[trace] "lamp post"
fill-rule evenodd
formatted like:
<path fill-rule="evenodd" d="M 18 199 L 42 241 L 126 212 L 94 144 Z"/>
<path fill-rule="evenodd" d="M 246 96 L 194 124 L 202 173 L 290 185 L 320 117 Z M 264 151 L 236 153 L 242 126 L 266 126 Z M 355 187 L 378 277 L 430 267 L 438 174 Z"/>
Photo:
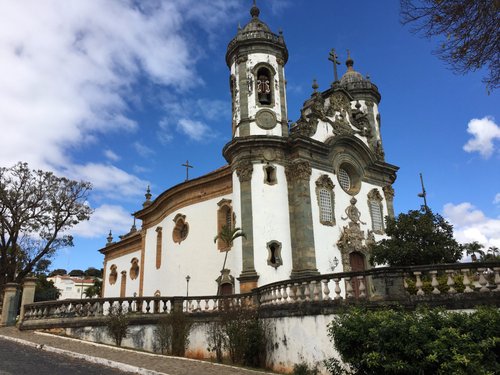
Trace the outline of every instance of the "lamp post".
<path fill-rule="evenodd" d="M 334 257 L 333 260 L 330 261 L 330 267 L 332 271 L 333 273 L 335 269 L 338 265 L 339 261 L 337 257 Z"/>
<path fill-rule="evenodd" d="M 189 283 L 190 279 L 191 279 L 189 275 L 187 275 L 186 278 L 186 297 L 190 296 L 189 295 Z"/>

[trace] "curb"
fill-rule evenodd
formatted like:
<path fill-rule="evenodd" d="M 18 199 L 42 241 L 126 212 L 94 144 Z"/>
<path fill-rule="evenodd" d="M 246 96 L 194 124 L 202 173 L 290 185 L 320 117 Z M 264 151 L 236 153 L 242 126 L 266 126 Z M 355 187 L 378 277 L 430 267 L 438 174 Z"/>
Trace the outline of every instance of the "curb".
<path fill-rule="evenodd" d="M 0 335 L 0 338 L 18 343 L 27 346 L 53 353 L 60 354 L 83 360 L 108 367 L 113 368 L 132 373 L 143 375 L 169 375 L 169 374 L 146 369 L 131 365 L 106 359 L 60 349 L 42 344 L 38 344 L 25 340 L 8 336 Z"/>

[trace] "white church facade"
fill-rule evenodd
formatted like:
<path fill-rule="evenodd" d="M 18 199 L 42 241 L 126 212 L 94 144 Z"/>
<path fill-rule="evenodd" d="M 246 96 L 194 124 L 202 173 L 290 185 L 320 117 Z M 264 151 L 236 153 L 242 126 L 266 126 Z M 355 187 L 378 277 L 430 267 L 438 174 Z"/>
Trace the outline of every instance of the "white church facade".
<path fill-rule="evenodd" d="M 227 47 L 226 60 L 230 73 L 230 87 L 232 98 L 232 137 L 222 151 L 228 164 L 202 177 L 184 182 L 165 191 L 153 200 L 149 189 L 142 209 L 134 213 L 134 217 L 142 221 L 142 229 L 134 228 L 114 243 L 111 235 L 105 247 L 100 250 L 104 255 L 103 297 L 208 295 L 249 292 L 255 287 L 290 278 L 369 268 L 370 243 L 384 236 L 384 216 L 393 216 L 393 185 L 398 168 L 386 162 L 381 140 L 379 106 L 381 97 L 376 85 L 354 70 L 352 58 L 347 60 L 347 72 L 324 92 L 318 92 L 316 83 L 313 94 L 304 102 L 300 118 L 289 126 L 287 113 L 285 69 L 289 54 L 282 34 L 274 34 L 259 18 L 259 9 L 254 5 L 249 23 L 239 30 Z M 224 225 L 241 228 L 247 238 L 237 238 L 229 250 L 214 239 Z"/>

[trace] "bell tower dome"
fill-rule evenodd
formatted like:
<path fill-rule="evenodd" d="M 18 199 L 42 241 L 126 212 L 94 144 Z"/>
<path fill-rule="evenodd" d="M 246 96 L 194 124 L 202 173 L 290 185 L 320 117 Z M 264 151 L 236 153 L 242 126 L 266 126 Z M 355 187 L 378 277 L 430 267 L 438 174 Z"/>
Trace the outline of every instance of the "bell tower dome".
<path fill-rule="evenodd" d="M 226 54 L 226 62 L 230 70 L 230 87 L 232 98 L 232 138 L 254 135 L 288 136 L 288 131 L 284 66 L 288 59 L 288 53 L 282 33 L 274 34 L 267 25 L 259 19 L 260 10 L 254 2 L 253 6 L 250 11 L 251 19 L 243 28 L 239 27 L 236 35 L 229 43 Z"/>

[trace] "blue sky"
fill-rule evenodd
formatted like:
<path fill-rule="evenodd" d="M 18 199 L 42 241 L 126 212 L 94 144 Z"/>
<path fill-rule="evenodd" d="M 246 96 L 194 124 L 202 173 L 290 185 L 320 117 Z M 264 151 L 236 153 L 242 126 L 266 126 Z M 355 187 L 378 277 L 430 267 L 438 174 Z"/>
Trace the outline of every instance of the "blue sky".
<path fill-rule="evenodd" d="M 0 132 L 3 141 L 0 150 L 0 166 L 10 166 L 20 160 L 29 162 L 32 167 L 47 169 L 72 178 L 91 181 L 95 187 L 88 202 L 95 210 L 92 220 L 74 228 L 75 248 L 62 250 L 53 261 L 53 268 L 82 268 L 102 266 L 103 256 L 97 252 L 105 243 L 110 228 L 116 236 L 127 232 L 133 222 L 130 214 L 141 207 L 146 187 L 150 183 L 153 197 L 185 179 L 185 169 L 180 165 L 187 160 L 193 165 L 190 176 L 200 176 L 225 164 L 221 151 L 231 135 L 229 76 L 224 58 L 227 44 L 235 34 L 238 26 L 250 21 L 251 0 L 89 1 L 0 1 Z M 349 48 L 355 63 L 354 68 L 377 84 L 381 93 L 382 132 L 387 161 L 400 167 L 395 187 L 395 208 L 397 213 L 417 208 L 422 203 L 416 195 L 420 190 L 419 172 L 423 172 L 430 206 L 454 223 L 456 238 L 463 242 L 477 240 L 488 246 L 500 246 L 500 160 L 499 93 L 494 91 L 489 96 L 482 81 L 484 70 L 458 77 L 431 53 L 440 41 L 421 39 L 399 23 L 399 2 L 308 0 L 260 0 L 261 18 L 276 32 L 282 28 L 290 55 L 286 68 L 289 119 L 296 120 L 303 102 L 310 96 L 313 77 L 317 79 L 322 91 L 333 81 L 332 65 L 327 59 L 330 48 L 335 48 L 344 62 Z M 343 63 L 339 69 L 340 75 L 346 71 Z"/>

